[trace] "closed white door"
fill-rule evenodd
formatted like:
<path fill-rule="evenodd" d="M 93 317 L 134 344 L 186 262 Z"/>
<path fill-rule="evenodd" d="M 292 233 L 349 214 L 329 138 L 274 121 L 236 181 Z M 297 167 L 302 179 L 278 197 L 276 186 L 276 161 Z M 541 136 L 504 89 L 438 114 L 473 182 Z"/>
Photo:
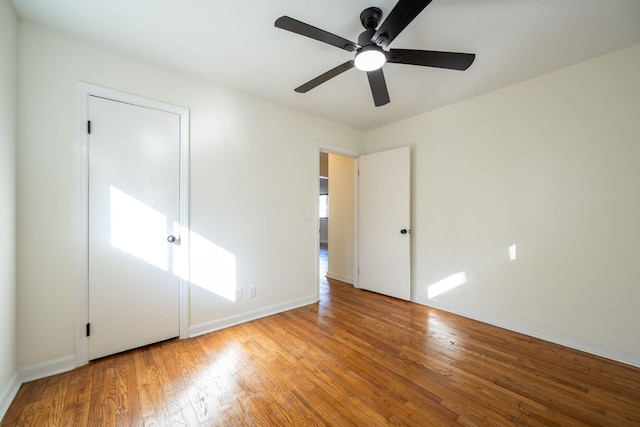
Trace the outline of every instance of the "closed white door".
<path fill-rule="evenodd" d="M 179 247 L 179 129 L 179 115 L 101 98 L 89 96 L 90 133 L 89 138 L 89 275 L 89 360 L 179 336 L 179 278 L 174 270 L 174 253 Z"/>
<path fill-rule="evenodd" d="M 392 150 L 361 156 L 359 162 L 359 287 L 371 291 L 409 301 L 411 297 L 410 278 L 410 146 Z"/>

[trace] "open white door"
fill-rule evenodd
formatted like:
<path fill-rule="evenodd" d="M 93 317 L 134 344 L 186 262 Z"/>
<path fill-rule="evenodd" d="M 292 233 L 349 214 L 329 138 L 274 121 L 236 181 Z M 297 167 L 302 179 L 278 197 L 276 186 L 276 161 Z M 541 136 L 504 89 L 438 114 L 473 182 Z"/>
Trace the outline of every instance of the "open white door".
<path fill-rule="evenodd" d="M 411 295 L 410 280 L 410 146 L 397 149 L 366 155 L 359 157 L 359 288 L 405 300 L 410 300 Z"/>
<path fill-rule="evenodd" d="M 180 279 L 174 270 L 174 258 L 179 248 L 180 174 L 180 122 L 177 114 L 91 96 L 88 103 L 91 128 L 89 138 L 89 267 L 88 272 L 89 294 L 89 360 L 178 336 L 180 321 Z"/>

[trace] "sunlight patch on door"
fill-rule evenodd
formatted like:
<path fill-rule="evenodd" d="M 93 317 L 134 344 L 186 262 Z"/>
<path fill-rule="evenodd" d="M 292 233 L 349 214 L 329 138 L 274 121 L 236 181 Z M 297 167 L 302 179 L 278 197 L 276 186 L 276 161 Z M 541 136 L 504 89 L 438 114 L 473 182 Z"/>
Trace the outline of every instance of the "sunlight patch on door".
<path fill-rule="evenodd" d="M 428 298 L 431 299 L 450 291 L 462 285 L 467 282 L 466 274 L 463 270 L 462 272 L 456 273 L 429 286 L 427 290 Z"/>
<path fill-rule="evenodd" d="M 116 247 L 167 272 L 169 253 L 166 243 L 167 225 L 166 216 L 110 185 L 110 203 L 111 245 Z"/>
<path fill-rule="evenodd" d="M 516 244 L 514 244 L 509 247 L 509 257 L 510 261 L 512 261 L 516 260 L 517 256 L 516 249 Z"/>

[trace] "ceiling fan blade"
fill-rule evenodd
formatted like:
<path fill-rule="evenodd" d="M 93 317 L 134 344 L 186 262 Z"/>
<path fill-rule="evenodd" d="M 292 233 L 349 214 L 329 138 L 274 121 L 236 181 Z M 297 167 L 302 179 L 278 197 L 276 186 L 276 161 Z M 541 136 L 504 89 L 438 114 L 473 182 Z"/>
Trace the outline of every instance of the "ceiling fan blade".
<path fill-rule="evenodd" d="M 404 49 L 390 49 L 387 55 L 387 62 L 392 63 L 396 63 L 434 67 L 457 70 L 466 70 L 475 61 L 475 54 L 435 51 L 416 50 Z"/>
<path fill-rule="evenodd" d="M 344 72 L 349 70 L 354 67 L 354 60 L 350 60 L 326 72 L 304 84 L 296 88 L 295 91 L 299 93 L 305 93 L 314 88 L 334 77 Z"/>
<path fill-rule="evenodd" d="M 374 99 L 374 103 L 376 107 L 384 105 L 390 102 L 390 100 L 382 68 L 372 71 L 367 72 L 367 75 L 371 89 L 372 94 Z"/>
<path fill-rule="evenodd" d="M 283 16 L 278 18 L 275 22 L 276 27 L 296 33 L 337 47 L 351 52 L 356 51 L 360 46 L 353 42 L 328 32 L 305 23 L 286 16 Z"/>
<path fill-rule="evenodd" d="M 432 0 L 399 0 L 383 23 L 378 27 L 371 40 L 380 46 L 387 47 L 403 30 L 426 6 L 430 4 Z"/>

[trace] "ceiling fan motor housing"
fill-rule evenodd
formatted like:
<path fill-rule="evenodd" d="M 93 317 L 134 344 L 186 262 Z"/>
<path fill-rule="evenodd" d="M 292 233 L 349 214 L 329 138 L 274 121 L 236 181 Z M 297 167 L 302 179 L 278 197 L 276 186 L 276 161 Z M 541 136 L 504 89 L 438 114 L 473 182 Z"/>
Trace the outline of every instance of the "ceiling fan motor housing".
<path fill-rule="evenodd" d="M 360 17 L 361 23 L 365 29 L 373 29 L 377 28 L 379 24 L 382 17 L 382 12 L 380 8 L 374 7 L 370 7 L 362 11 Z"/>
<path fill-rule="evenodd" d="M 358 39 L 358 44 L 363 47 L 369 45 L 378 45 L 373 39 L 376 29 L 379 25 L 382 18 L 382 13 L 381 9 L 374 7 L 369 7 L 361 12 L 360 17 L 361 22 L 365 30 L 363 33 L 361 33 Z"/>

